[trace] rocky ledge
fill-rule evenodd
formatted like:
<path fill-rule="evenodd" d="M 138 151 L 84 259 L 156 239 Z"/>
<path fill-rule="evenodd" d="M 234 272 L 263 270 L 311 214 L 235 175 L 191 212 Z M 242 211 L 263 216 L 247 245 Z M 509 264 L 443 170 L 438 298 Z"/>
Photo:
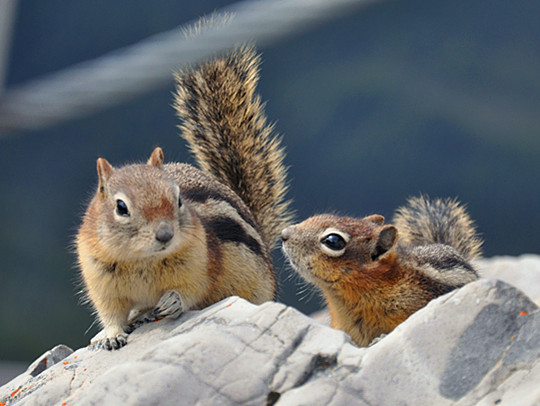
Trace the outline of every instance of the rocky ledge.
<path fill-rule="evenodd" d="M 396 330 L 368 348 L 357 348 L 344 333 L 332 329 L 283 304 L 271 303 L 256 306 L 236 297 L 232 297 L 202 311 L 188 312 L 176 321 L 161 321 L 143 326 L 130 335 L 127 346 L 117 351 L 81 349 L 74 352 L 64 346 L 57 346 L 34 362 L 26 372 L 0 388 L 0 405 L 175 405 L 179 404 L 224 405 L 248 404 L 259 405 L 505 405 L 539 405 L 540 400 L 540 314 L 538 306 L 519 290 L 498 279 L 482 279 L 435 300 L 400 325 Z M 535 264 L 540 264 L 540 258 L 533 257 Z"/>

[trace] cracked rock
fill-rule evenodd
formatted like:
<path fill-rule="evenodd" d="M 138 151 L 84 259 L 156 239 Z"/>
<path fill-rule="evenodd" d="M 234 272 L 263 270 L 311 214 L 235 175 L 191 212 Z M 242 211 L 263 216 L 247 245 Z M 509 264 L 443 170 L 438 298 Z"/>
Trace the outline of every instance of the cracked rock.
<path fill-rule="evenodd" d="M 344 405 L 539 405 L 540 398 L 540 313 L 537 305 L 516 288 L 498 280 L 482 279 L 433 301 L 369 348 L 358 348 L 343 332 L 332 329 L 283 304 L 271 302 L 257 306 L 236 297 L 229 298 L 204 310 L 188 312 L 176 320 L 164 320 L 144 325 L 130 334 L 127 346 L 115 351 L 80 349 L 74 352 L 64 346 L 57 346 L 34 362 L 26 372 L 0 388 L 0 405 L 178 405 Z"/>

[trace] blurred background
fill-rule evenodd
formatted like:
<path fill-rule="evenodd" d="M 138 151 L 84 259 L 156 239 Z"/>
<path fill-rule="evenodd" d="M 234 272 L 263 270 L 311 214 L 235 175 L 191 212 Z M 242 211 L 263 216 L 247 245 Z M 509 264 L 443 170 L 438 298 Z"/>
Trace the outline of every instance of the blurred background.
<path fill-rule="evenodd" d="M 485 240 L 485 256 L 540 253 L 540 3 L 536 0 L 513 2 L 502 0 L 398 0 L 361 2 L 324 18 L 311 18 L 308 25 L 292 22 L 277 27 L 278 35 L 263 37 L 257 46 L 263 55 L 259 92 L 267 103 L 265 110 L 286 144 L 292 197 L 298 220 L 326 211 L 355 216 L 379 213 L 388 217 L 409 196 L 424 192 L 434 197 L 454 196 L 466 203 Z M 149 90 L 104 109 L 90 110 L 76 118 L 24 128 L 30 117 L 8 125 L 9 113 L 0 116 L 0 360 L 30 361 L 60 342 L 74 348 L 86 345 L 98 329 L 92 323 L 91 309 L 79 303 L 79 287 L 72 242 L 84 210 L 96 186 L 95 160 L 102 155 L 114 164 L 145 160 L 156 145 L 163 146 L 167 161 L 192 161 L 176 129 L 177 122 L 172 107 L 172 68 L 167 68 L 164 77 Z M 9 31 L 10 44 L 0 108 L 26 83 L 139 42 L 237 2 L 230 1 L 136 0 L 96 0 L 92 2 L 22 0 L 14 1 L 13 25 Z M 299 294 L 300 287 L 276 249 L 275 260 L 281 283 L 279 300 L 307 313 L 320 309 L 321 301 L 316 295 Z"/>

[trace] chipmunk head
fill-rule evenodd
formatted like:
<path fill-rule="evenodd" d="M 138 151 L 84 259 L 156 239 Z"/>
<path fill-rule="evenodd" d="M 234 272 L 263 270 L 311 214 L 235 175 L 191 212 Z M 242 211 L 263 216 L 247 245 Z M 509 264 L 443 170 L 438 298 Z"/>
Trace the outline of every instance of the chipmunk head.
<path fill-rule="evenodd" d="M 156 147 L 146 164 L 128 165 L 115 170 L 105 158 L 98 158 L 97 169 L 99 182 L 97 195 L 98 217 L 97 224 L 98 238 L 111 256 L 117 259 L 141 259 L 156 256 L 165 256 L 182 243 L 180 229 L 189 226 L 190 213 L 183 206 L 179 188 L 168 176 L 163 169 L 163 151 Z"/>
<path fill-rule="evenodd" d="M 301 223 L 285 228 L 282 233 L 283 250 L 294 268 L 304 279 L 321 287 L 329 286 L 347 279 L 353 274 L 360 272 L 370 272 L 363 267 L 376 262 L 395 245 L 397 238 L 397 229 L 391 225 L 384 225 L 384 216 L 374 215 L 359 219 L 326 215 L 322 215 L 309 218 Z"/>

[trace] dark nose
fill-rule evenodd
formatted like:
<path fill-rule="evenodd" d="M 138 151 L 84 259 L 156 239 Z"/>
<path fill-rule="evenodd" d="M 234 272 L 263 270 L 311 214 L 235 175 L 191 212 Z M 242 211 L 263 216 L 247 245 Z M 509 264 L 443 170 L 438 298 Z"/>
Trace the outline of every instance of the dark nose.
<path fill-rule="evenodd" d="M 156 240 L 164 244 L 168 242 L 172 239 L 174 235 L 174 232 L 173 227 L 167 224 L 161 224 L 158 228 L 155 235 Z"/>
<path fill-rule="evenodd" d="M 291 234 L 290 227 L 288 227 L 281 231 L 281 238 L 283 242 L 287 241 L 290 237 L 290 232 Z"/>

